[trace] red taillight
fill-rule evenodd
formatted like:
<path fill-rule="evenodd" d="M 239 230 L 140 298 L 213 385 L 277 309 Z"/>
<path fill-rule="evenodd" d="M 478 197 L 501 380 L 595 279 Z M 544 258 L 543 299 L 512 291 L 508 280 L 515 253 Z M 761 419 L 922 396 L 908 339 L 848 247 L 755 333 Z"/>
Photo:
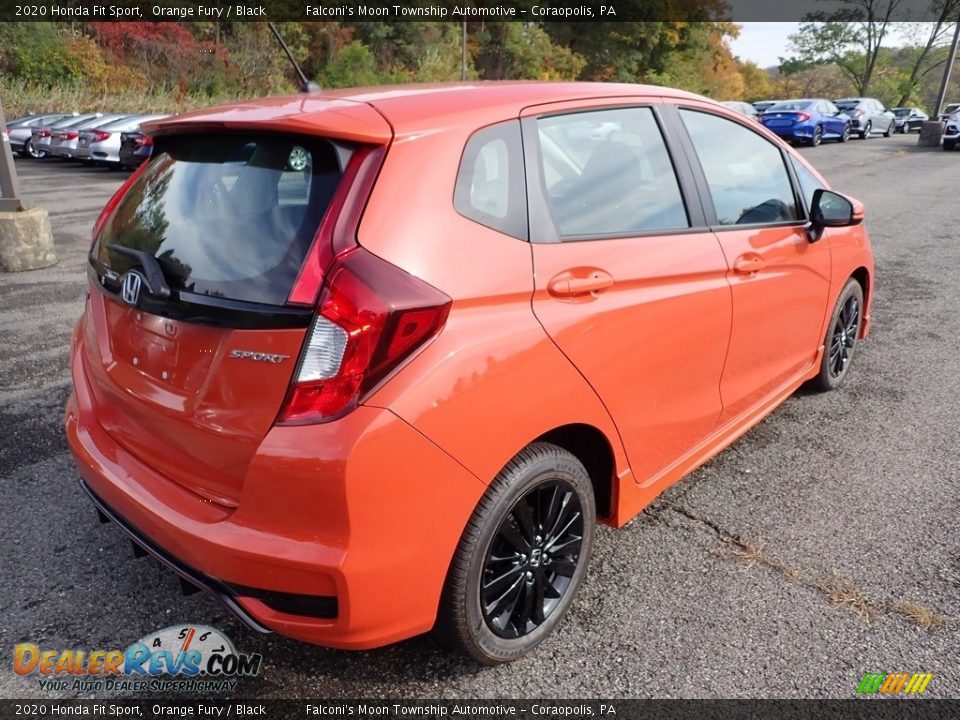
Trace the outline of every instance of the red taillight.
<path fill-rule="evenodd" d="M 140 147 L 153 145 L 153 140 L 152 136 L 142 135 L 134 138 L 135 143 Z"/>
<path fill-rule="evenodd" d="M 337 255 L 356 244 L 355 233 L 367 198 L 375 180 L 384 155 L 383 148 L 361 147 L 354 152 L 346 168 L 305 259 L 299 275 L 288 297 L 288 303 L 314 306 L 321 288 L 326 268 Z"/>
<path fill-rule="evenodd" d="M 100 214 L 93 228 L 92 238 L 95 243 L 103 227 L 116 208 L 122 198 L 137 179 L 145 170 L 148 166 L 148 163 L 143 163 L 137 168 L 109 200 Z"/>
<path fill-rule="evenodd" d="M 313 323 L 300 360 L 298 371 L 279 419 L 282 424 L 308 424 L 333 420 L 354 408 L 367 393 L 444 326 L 451 304 L 450 298 L 426 283 L 356 245 L 341 253 L 329 271 L 319 303 L 319 312 Z"/>
<path fill-rule="evenodd" d="M 47 129 L 44 129 L 39 131 L 38 135 L 42 138 L 49 137 L 51 137 L 52 133 L 52 131 Z"/>
<path fill-rule="evenodd" d="M 103 141 L 107 139 L 111 136 L 111 133 L 100 130 L 93 130 L 93 142 L 99 142 Z"/>
<path fill-rule="evenodd" d="M 809 120 L 811 116 L 808 114 L 803 112 L 799 112 L 798 114 L 797 112 L 797 122 L 805 122 Z"/>
<path fill-rule="evenodd" d="M 73 140 L 79 137 L 79 131 L 69 131 L 64 134 L 63 139 L 69 140 Z"/>

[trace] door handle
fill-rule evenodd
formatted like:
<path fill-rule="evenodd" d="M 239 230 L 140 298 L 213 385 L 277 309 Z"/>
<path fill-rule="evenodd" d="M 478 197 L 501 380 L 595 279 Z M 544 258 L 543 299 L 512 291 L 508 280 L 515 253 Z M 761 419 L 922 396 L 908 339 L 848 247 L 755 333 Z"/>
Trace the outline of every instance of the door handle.
<path fill-rule="evenodd" d="M 759 255 L 742 255 L 735 260 L 733 267 L 734 271 L 740 274 L 753 274 L 765 268 L 766 264 L 765 260 Z"/>
<path fill-rule="evenodd" d="M 574 271 L 565 271 L 555 276 L 548 284 L 548 290 L 550 294 L 559 297 L 569 297 L 580 295 L 596 293 L 611 287 L 615 281 L 612 275 L 602 270 L 594 269 L 586 275 L 574 274 Z"/>

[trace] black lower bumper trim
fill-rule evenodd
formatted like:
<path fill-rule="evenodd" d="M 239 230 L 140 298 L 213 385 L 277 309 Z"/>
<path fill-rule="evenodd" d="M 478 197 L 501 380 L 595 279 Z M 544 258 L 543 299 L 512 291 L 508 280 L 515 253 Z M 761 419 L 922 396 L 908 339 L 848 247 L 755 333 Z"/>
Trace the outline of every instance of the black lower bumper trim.
<path fill-rule="evenodd" d="M 189 583 L 213 595 L 225 605 L 230 612 L 249 628 L 259 633 L 268 634 L 273 632 L 258 622 L 237 603 L 234 592 L 229 585 L 220 580 L 204 574 L 186 565 L 142 535 L 130 524 L 101 500 L 91 488 L 81 478 L 80 485 L 93 501 L 98 510 L 123 529 L 133 542 Z"/>

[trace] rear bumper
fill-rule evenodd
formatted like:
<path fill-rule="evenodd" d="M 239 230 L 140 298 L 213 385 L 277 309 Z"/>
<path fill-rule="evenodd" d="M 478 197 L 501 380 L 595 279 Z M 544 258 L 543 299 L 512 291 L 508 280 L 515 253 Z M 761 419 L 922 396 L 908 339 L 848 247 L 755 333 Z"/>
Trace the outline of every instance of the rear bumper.
<path fill-rule="evenodd" d="M 486 487 L 460 465 L 390 411 L 362 406 L 339 421 L 316 426 L 277 427 L 269 432 L 248 468 L 238 508 L 229 508 L 210 502 L 148 467 L 122 447 L 98 424 L 79 340 L 72 354 L 73 392 L 67 404 L 65 425 L 68 442 L 84 485 L 99 507 L 139 544 L 188 581 L 214 594 L 249 626 L 332 647 L 351 649 L 373 648 L 424 632 L 432 628 L 449 563 L 463 529 Z M 320 617 L 298 611 L 303 604 L 285 604 L 275 599 L 294 597 L 326 606 L 335 598 L 336 617 Z"/>

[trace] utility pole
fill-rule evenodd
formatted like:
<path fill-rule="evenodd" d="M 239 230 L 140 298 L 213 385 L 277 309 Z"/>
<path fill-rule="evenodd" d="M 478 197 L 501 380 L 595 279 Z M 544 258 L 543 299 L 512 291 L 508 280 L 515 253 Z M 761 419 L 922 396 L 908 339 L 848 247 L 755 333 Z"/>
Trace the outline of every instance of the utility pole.
<path fill-rule="evenodd" d="M 953 38 L 937 98 L 934 116 L 938 120 L 943 105 L 951 73 L 957 52 L 958 44 L 960 41 L 960 18 L 956 24 Z"/>
<path fill-rule="evenodd" d="M 2 141 L 0 149 L 0 212 L 17 212 L 23 209 L 19 198 L 20 192 L 14 161 L 6 129 L 5 118 L 1 100 L 0 102 L 0 133 L 2 133 Z"/>
<path fill-rule="evenodd" d="M 462 21 L 462 29 L 461 48 L 462 52 L 461 63 L 461 81 L 466 81 L 467 77 L 467 21 Z"/>
<path fill-rule="evenodd" d="M 41 208 L 24 209 L 20 199 L 20 189 L 6 127 L 3 109 L 0 102 L 0 272 L 33 270 L 50 266 L 56 262 L 52 231 L 47 211 Z"/>

